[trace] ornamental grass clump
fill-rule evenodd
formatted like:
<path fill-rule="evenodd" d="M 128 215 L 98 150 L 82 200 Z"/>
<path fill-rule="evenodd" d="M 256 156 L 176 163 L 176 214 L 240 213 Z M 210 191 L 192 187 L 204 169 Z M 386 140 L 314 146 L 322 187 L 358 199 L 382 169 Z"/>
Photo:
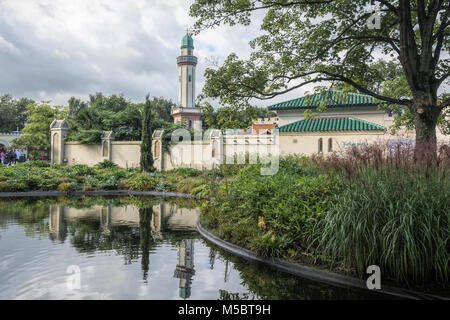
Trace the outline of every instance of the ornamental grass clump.
<path fill-rule="evenodd" d="M 352 148 L 345 153 L 324 159 L 316 159 L 319 166 L 338 172 L 342 177 L 342 190 L 334 196 L 333 205 L 317 224 L 314 231 L 313 242 L 317 254 L 329 258 L 332 263 L 342 263 L 361 276 L 366 276 L 366 268 L 370 265 L 379 265 L 382 277 L 404 284 L 421 285 L 431 282 L 447 286 L 450 278 L 450 159 L 446 146 L 441 146 L 437 153 L 431 153 L 425 157 L 417 158 L 417 151 L 411 146 L 401 144 L 393 146 L 374 145 L 364 148 Z"/>

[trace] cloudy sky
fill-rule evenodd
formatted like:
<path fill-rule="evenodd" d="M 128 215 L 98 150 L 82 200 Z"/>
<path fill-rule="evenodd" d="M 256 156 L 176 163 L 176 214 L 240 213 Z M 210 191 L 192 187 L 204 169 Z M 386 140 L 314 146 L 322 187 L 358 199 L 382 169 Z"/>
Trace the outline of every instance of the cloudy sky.
<path fill-rule="evenodd" d="M 89 93 L 102 92 L 106 94 L 122 93 L 133 101 L 143 101 L 146 93 L 150 92 L 152 96 L 162 96 L 177 101 L 177 71 L 176 58 L 179 54 L 181 40 L 185 33 L 186 27 L 195 21 L 188 15 L 189 7 L 193 0 L 135 0 L 131 1 L 115 0 L 0 0 L 0 94 L 9 93 L 17 97 L 28 97 L 38 100 L 51 100 L 57 104 L 65 104 L 72 95 L 87 100 Z M 254 25 L 247 27 L 226 27 L 205 31 L 194 38 L 195 54 L 199 59 L 197 78 L 197 95 L 204 84 L 203 73 L 206 67 L 206 59 L 212 56 L 217 57 L 221 64 L 229 53 L 236 52 L 241 58 L 249 55 L 248 42 L 257 35 L 261 17 L 256 16 Z"/>
<path fill-rule="evenodd" d="M 143 101 L 148 91 L 153 96 L 161 96 L 177 101 L 177 71 L 176 58 L 180 52 L 180 44 L 187 27 L 195 22 L 188 14 L 192 0 L 16 0 L 0 0 L 0 94 L 9 93 L 17 97 L 29 97 L 37 101 L 50 100 L 56 104 L 66 104 L 71 95 L 87 100 L 90 93 L 101 92 L 109 95 L 122 93 L 133 101 Z M 231 52 L 236 52 L 240 58 L 248 57 L 250 50 L 248 42 L 257 36 L 264 12 L 260 11 L 253 18 L 251 26 L 222 27 L 205 31 L 194 38 L 195 54 L 199 59 L 196 83 L 197 95 L 201 92 L 204 82 L 203 73 L 207 65 L 206 58 L 217 57 L 220 65 Z M 305 90 L 311 90 L 312 86 L 303 88 L 272 100 L 270 103 L 290 99 L 303 94 Z M 259 102 L 261 107 L 269 102 Z"/>

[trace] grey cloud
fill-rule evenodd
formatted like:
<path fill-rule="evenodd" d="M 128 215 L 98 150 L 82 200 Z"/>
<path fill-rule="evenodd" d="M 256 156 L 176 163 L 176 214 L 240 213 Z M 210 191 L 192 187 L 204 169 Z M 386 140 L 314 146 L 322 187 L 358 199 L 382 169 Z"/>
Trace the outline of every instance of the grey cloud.
<path fill-rule="evenodd" d="M 7 41 L 3 46 L 0 40 L 0 94 L 10 93 L 17 97 L 29 97 L 36 100 L 49 99 L 58 104 L 65 104 L 70 96 L 76 96 L 87 100 L 88 94 L 100 91 L 106 94 L 121 93 L 134 101 L 143 101 L 148 92 L 155 96 L 162 96 L 177 101 L 177 71 L 176 58 L 180 52 L 180 43 L 187 24 L 192 24 L 193 20 L 187 16 L 190 3 L 177 0 L 151 1 L 138 4 L 131 2 L 124 7 L 121 1 L 105 1 L 91 7 L 88 2 L 81 1 L 76 3 L 79 13 L 75 15 L 56 1 L 52 2 L 40 2 L 28 12 L 23 12 L 24 7 L 19 6 L 20 2 L 0 0 L 0 37 Z M 195 37 L 195 52 L 199 59 L 196 83 L 197 95 L 201 92 L 204 82 L 203 73 L 206 68 L 205 58 L 211 55 L 217 56 L 221 64 L 230 52 L 237 52 L 239 56 L 244 58 L 251 52 L 247 42 L 258 35 L 259 24 L 263 16 L 260 12 L 251 27 L 221 27 L 215 30 L 206 31 Z M 85 21 L 72 21 L 78 18 L 83 19 L 79 12 L 83 12 L 91 18 Z M 258 105 L 267 105 L 269 102 L 259 102 Z M 108 21 L 105 17 L 113 17 L 114 21 Z M 210 53 L 210 47 L 214 47 L 215 51 Z M 100 22 L 94 21 L 97 14 Z M 53 23 L 58 27 L 52 28 Z"/>

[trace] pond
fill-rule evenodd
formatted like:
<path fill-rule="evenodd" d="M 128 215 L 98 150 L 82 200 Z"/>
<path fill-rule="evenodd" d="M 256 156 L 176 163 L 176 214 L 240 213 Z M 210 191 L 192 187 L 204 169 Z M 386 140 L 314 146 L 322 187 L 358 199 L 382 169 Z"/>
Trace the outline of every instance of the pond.
<path fill-rule="evenodd" d="M 286 274 L 233 256 L 219 249 L 202 238 L 195 228 L 200 213 L 195 204 L 185 199 L 164 199 L 138 197 L 116 198 L 82 198 L 74 199 L 6 200 L 0 201 L 0 299 L 252 299 L 368 299 L 381 297 L 368 291 L 356 291 L 313 282 Z"/>

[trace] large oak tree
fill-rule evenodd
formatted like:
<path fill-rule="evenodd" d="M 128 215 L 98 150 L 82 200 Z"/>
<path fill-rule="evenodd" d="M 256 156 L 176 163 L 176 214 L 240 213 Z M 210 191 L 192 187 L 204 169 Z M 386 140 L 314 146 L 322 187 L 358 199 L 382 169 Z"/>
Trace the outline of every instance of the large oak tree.
<path fill-rule="evenodd" d="M 205 74 L 207 80 L 204 91 L 207 96 L 220 99 L 221 103 L 239 105 L 248 104 L 250 99 L 269 99 L 307 85 L 327 81 L 346 83 L 361 92 L 392 104 L 403 106 L 411 113 L 415 125 L 417 145 L 430 144 L 436 146 L 436 127 L 439 116 L 450 106 L 449 95 L 440 93 L 440 87 L 446 83 L 450 74 L 449 40 L 450 28 L 450 0 L 331 0 L 327 1 L 311 0 L 196 0 L 190 10 L 191 16 L 196 17 L 195 32 L 224 24 L 250 24 L 253 12 L 265 10 L 265 15 L 261 28 L 261 35 L 250 43 L 253 50 L 248 60 L 241 60 L 234 54 L 229 55 L 224 64 L 216 69 L 209 68 Z M 382 82 L 385 76 L 378 66 L 379 59 L 392 59 L 400 64 L 411 93 L 410 97 L 389 96 L 373 89 L 373 82 Z M 376 11 L 369 9 L 372 4 L 378 7 Z"/>

